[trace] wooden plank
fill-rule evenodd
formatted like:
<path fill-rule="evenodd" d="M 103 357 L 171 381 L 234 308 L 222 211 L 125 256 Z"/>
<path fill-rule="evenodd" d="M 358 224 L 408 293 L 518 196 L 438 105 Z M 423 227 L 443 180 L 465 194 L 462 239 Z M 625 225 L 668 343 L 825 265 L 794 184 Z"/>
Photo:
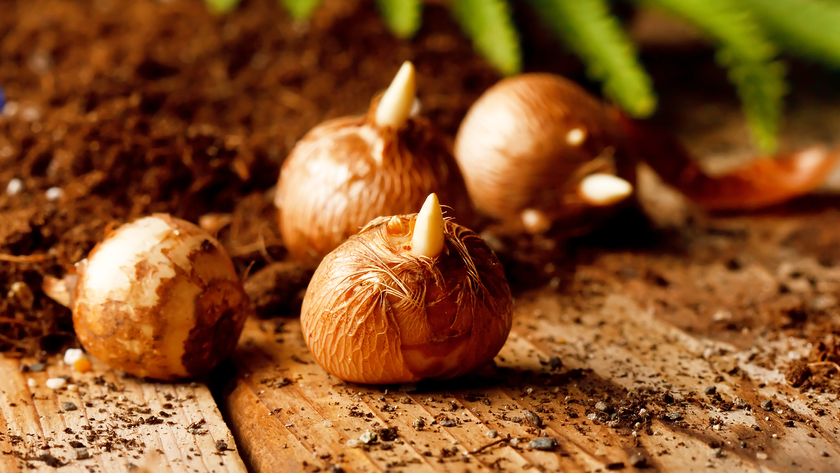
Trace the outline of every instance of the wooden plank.
<path fill-rule="evenodd" d="M 309 355 L 295 319 L 282 322 L 249 320 L 234 359 L 239 371 L 225 405 L 230 413 L 231 427 L 255 472 L 275 471 L 282 465 L 296 465 L 303 471 L 342 469 L 346 471 L 562 471 L 590 472 L 641 466 L 663 471 L 788 471 L 835 472 L 840 458 L 840 402 L 834 393 L 791 388 L 783 375 L 789 361 L 807 353 L 810 339 L 784 333 L 761 311 L 790 302 L 787 294 L 777 288 L 782 272 L 799 271 L 818 283 L 822 292 L 840 289 L 840 267 L 818 263 L 811 250 L 784 243 L 797 232 L 840 224 L 840 214 L 829 210 L 808 215 L 790 213 L 721 218 L 706 223 L 717 229 L 751 228 L 751 232 L 708 231 L 683 234 L 681 251 L 587 249 L 591 254 L 578 255 L 557 291 L 547 286 L 517 295 L 513 332 L 492 368 L 459 380 L 403 386 L 375 387 L 344 383 L 324 372 Z M 713 312 L 726 307 L 738 309 L 752 304 L 759 308 L 751 329 L 714 329 Z M 397 440 L 350 448 L 364 432 L 396 427 Z M 555 438 L 560 446 L 554 451 L 538 451 L 528 444 L 539 437 Z M 536 429 L 523 420 L 526 409 L 540 414 L 545 426 Z M 622 268 L 631 262 L 634 269 L 647 268 L 649 275 L 624 275 Z M 724 264 L 732 254 L 744 262 L 736 271 Z M 562 368 L 548 362 L 553 356 L 562 361 Z M 415 420 L 423 418 L 426 427 L 415 429 Z M 277 432 L 277 439 L 266 439 L 266 432 Z M 823 323 L 826 319 L 817 317 L 807 323 Z M 650 282 L 658 277 L 668 283 Z"/>
<path fill-rule="evenodd" d="M 235 443 L 206 385 L 198 383 L 156 383 L 119 375 L 94 359 L 94 369 L 87 373 L 78 373 L 54 357 L 43 362 L 44 371 L 22 373 L 21 366 L 33 365 L 34 359 L 13 359 L 0 355 L 0 471 L 34 470 L 40 472 L 121 472 L 144 466 L 151 471 L 171 472 L 246 473 L 246 469 L 237 451 Z M 48 379 L 68 376 L 68 384 L 56 391 L 45 386 Z"/>

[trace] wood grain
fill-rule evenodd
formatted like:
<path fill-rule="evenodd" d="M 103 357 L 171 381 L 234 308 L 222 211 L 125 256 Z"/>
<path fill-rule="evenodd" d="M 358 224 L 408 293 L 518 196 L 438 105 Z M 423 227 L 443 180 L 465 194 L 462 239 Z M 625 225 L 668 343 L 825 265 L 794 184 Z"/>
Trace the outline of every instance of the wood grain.
<path fill-rule="evenodd" d="M 144 467 L 153 472 L 184 472 L 245 473 L 246 469 L 236 450 L 236 445 L 206 385 L 198 383 L 175 384 L 148 382 L 118 375 L 101 363 L 94 361 L 94 370 L 84 374 L 76 372 L 55 358 L 46 359 L 44 371 L 23 373 L 20 368 L 35 363 L 30 359 L 13 359 L 0 355 L 0 472 L 10 472 L 24 469 L 42 472 L 122 472 Z M 67 385 L 57 390 L 47 388 L 46 380 L 62 376 L 69 376 Z M 70 402 L 76 409 L 62 404 Z M 36 386 L 28 385 L 31 378 Z"/>
<path fill-rule="evenodd" d="M 714 342 L 695 339 L 657 320 L 626 297 L 614 295 L 603 309 L 576 322 L 564 321 L 553 298 L 542 294 L 519 305 L 520 323 L 530 314 L 539 336 L 519 325 L 498 358 L 500 372 L 528 373 L 534 384 L 508 383 L 494 375 L 456 384 L 426 386 L 418 393 L 415 386 L 401 387 L 405 392 L 345 384 L 323 372 L 307 353 L 295 322 L 289 322 L 283 335 L 274 334 L 272 324 L 250 321 L 236 360 L 242 371 L 227 399 L 233 430 L 255 471 L 314 471 L 338 464 L 346 471 L 384 471 L 397 466 L 411 466 L 411 471 L 468 471 L 494 469 L 536 471 L 593 471 L 622 463 L 629 466 L 636 455 L 643 455 L 648 464 L 666 471 L 706 471 L 707 463 L 730 471 L 792 471 L 798 466 L 807 467 L 802 471 L 836 471 L 840 450 L 838 432 L 840 403 L 826 399 L 817 406 L 830 414 L 817 415 L 807 396 L 777 382 L 778 374 L 740 361 L 739 351 Z M 651 411 L 648 433 L 625 428 L 612 428 L 592 417 L 591 396 L 621 388 L 636 390 L 640 385 L 661 386 L 676 394 L 701 392 L 711 383 L 726 397 L 738 396 L 751 401 L 752 410 L 723 411 L 679 402 L 673 408 L 684 416 L 680 423 L 661 419 L 662 412 Z M 568 379 L 551 388 L 536 384 L 547 371 L 543 361 L 556 354 L 566 361 L 565 372 L 584 369 L 579 378 Z M 399 441 L 360 449 L 346 447 L 347 441 L 382 427 L 397 427 Z M 524 409 L 541 410 L 554 412 L 544 415 L 545 429 L 534 429 L 514 419 Z M 542 452 L 527 447 L 527 441 L 543 435 L 560 440 L 558 452 Z M 733 379 L 722 370 L 728 360 L 755 374 L 752 380 Z M 790 429 L 781 427 L 788 409 L 807 420 Z M 492 428 L 503 438 L 523 439 L 517 443 L 507 440 L 486 449 L 481 448 L 495 441 L 486 435 Z M 775 412 L 765 412 L 757 406 L 759 399 L 774 399 Z M 731 349 L 732 355 L 703 357 L 709 348 Z M 428 426 L 417 431 L 412 422 L 422 417 Z M 722 417 L 724 422 L 715 430 L 710 419 Z M 446 418 L 455 424 L 444 428 L 439 420 Z M 727 379 L 723 382 L 712 382 L 717 375 Z M 568 407 L 578 414 L 570 418 Z M 749 447 L 739 447 L 745 438 Z"/>

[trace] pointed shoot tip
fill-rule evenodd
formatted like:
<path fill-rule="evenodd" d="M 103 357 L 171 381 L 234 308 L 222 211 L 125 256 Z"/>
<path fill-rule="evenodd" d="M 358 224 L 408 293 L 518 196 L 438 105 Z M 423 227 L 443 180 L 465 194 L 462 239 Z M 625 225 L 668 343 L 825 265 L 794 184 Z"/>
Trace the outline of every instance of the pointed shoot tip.
<path fill-rule="evenodd" d="M 442 252 L 444 245 L 444 222 L 441 207 L 437 195 L 433 193 L 427 197 L 420 211 L 417 215 L 411 245 L 411 252 L 415 254 L 433 258 L 437 256 Z"/>
<path fill-rule="evenodd" d="M 378 127 L 390 127 L 396 130 L 402 127 L 411 114 L 415 99 L 416 92 L 415 87 L 415 70 L 413 64 L 409 61 L 405 61 L 390 85 L 380 100 L 375 115 L 375 122 Z"/>
<path fill-rule="evenodd" d="M 633 185 L 626 180 L 611 174 L 596 173 L 588 176 L 583 179 L 578 186 L 578 193 L 586 202 L 593 206 L 611 206 L 625 199 L 633 193 Z"/>

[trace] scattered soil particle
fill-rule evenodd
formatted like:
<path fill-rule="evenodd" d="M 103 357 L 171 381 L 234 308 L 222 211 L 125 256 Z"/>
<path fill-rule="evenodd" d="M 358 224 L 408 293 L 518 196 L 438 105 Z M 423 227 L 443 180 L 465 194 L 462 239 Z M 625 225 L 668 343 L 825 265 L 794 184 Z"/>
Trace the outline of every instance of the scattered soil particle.
<path fill-rule="evenodd" d="M 63 411 L 74 411 L 78 409 L 75 403 L 71 402 L 67 401 L 69 402 L 62 402 L 60 406 Z"/>
<path fill-rule="evenodd" d="M 44 453 L 40 455 L 35 459 L 44 462 L 47 466 L 55 468 L 62 467 L 67 463 L 60 460 L 49 453 Z"/>
<path fill-rule="evenodd" d="M 558 446 L 557 441 L 553 438 L 536 438 L 538 439 L 531 440 L 528 445 L 530 449 L 531 448 L 536 450 L 551 451 L 555 450 Z"/>
<path fill-rule="evenodd" d="M 390 442 L 395 440 L 398 438 L 398 434 L 397 427 L 391 427 L 387 428 L 380 428 L 375 432 L 382 441 Z"/>
<path fill-rule="evenodd" d="M 523 410 L 523 418 L 525 422 L 532 427 L 539 429 L 543 428 L 543 419 L 539 415 L 534 412 L 530 410 Z"/>
<path fill-rule="evenodd" d="M 83 447 L 76 447 L 78 448 L 74 448 L 74 456 L 76 460 L 82 460 L 91 458 L 91 455 L 87 448 Z"/>
<path fill-rule="evenodd" d="M 795 387 L 801 387 L 813 374 L 805 361 L 797 360 L 790 364 L 785 376 L 788 383 Z"/>

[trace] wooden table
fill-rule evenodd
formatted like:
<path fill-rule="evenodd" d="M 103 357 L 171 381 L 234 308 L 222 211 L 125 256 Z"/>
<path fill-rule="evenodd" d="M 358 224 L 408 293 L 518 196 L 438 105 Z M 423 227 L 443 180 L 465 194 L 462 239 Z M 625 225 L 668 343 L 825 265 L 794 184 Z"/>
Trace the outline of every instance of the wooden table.
<path fill-rule="evenodd" d="M 35 470 L 41 472 L 116 472 L 131 471 L 172 472 L 214 472 L 243 473 L 247 471 L 236 449 L 236 445 L 207 386 L 196 383 L 176 384 L 147 382 L 118 374 L 96 361 L 92 371 L 82 374 L 59 362 L 56 357 L 45 361 L 43 371 L 22 373 L 21 366 L 30 366 L 36 361 L 29 359 L 18 360 L 0 356 L 0 471 L 7 472 Z M 68 375 L 69 383 L 56 391 L 47 387 L 46 380 Z"/>

